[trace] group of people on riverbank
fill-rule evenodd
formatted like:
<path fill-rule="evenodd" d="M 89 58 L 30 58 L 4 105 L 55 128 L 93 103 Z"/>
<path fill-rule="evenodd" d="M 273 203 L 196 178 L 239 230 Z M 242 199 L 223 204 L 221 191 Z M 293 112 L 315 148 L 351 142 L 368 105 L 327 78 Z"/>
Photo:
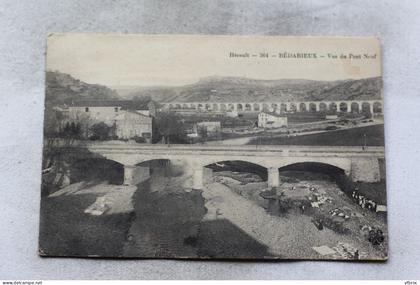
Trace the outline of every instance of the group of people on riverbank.
<path fill-rule="evenodd" d="M 363 195 L 359 193 L 357 187 L 352 193 L 352 197 L 354 201 L 355 201 L 363 208 L 365 208 L 371 211 L 372 211 L 376 212 L 377 210 L 378 203 L 372 200 L 367 198 Z"/>

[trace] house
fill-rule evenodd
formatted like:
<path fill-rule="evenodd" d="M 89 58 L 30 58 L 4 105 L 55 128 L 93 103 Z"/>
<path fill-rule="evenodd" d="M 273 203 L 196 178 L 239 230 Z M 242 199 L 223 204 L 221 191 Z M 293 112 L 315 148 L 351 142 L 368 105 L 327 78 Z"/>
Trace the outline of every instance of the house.
<path fill-rule="evenodd" d="M 277 113 L 271 112 L 260 112 L 258 116 L 258 127 L 265 128 L 278 128 L 287 126 L 288 122 L 287 117 L 283 115 Z"/>
<path fill-rule="evenodd" d="M 71 121 L 88 120 L 93 123 L 102 122 L 106 124 L 111 126 L 113 124 L 115 116 L 119 114 L 123 107 L 124 106 L 128 105 L 130 101 L 116 100 L 81 100 L 73 102 L 69 107 L 69 118 Z"/>
<path fill-rule="evenodd" d="M 116 127 L 115 134 L 117 137 L 126 139 L 136 137 L 143 137 L 147 141 L 151 141 L 152 131 L 152 116 L 155 116 L 156 112 L 156 108 L 153 102 L 146 102 L 126 100 L 81 100 L 79 101 L 75 101 L 68 109 L 69 116 L 69 121 L 81 123 L 83 129 L 88 129 L 95 124 L 102 122 L 111 127 Z"/>
<path fill-rule="evenodd" d="M 114 117 L 122 110 L 132 110 L 147 116 L 156 116 L 156 108 L 155 103 L 151 101 L 147 102 L 136 101 L 126 100 L 80 100 L 74 102 L 68 107 L 69 113 L 69 118 L 73 120 L 84 116 L 88 116 L 91 120 L 108 123 L 112 122 Z"/>
<path fill-rule="evenodd" d="M 338 119 L 338 115 L 336 114 L 327 114 L 326 117 L 327 120 L 333 120 Z"/>
<path fill-rule="evenodd" d="M 226 116 L 229 117 L 234 118 L 238 117 L 238 112 L 234 110 L 229 110 L 225 112 Z"/>
<path fill-rule="evenodd" d="M 139 113 L 135 111 L 123 110 L 114 118 L 115 134 L 118 138 L 127 139 L 131 139 L 137 137 L 143 137 L 144 141 L 150 143 L 152 139 L 152 117 Z"/>

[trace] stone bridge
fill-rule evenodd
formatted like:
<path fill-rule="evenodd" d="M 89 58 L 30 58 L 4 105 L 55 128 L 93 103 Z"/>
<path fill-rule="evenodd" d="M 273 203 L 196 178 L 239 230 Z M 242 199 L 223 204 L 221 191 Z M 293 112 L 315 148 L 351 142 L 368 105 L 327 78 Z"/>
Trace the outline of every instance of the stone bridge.
<path fill-rule="evenodd" d="M 247 112 L 274 111 L 278 111 L 282 112 L 291 111 L 301 112 L 308 111 L 314 112 L 323 111 L 355 112 L 368 111 L 372 114 L 377 113 L 382 113 L 383 103 L 381 99 L 375 100 L 345 100 L 323 101 L 290 102 L 220 102 L 216 103 L 204 102 L 169 102 L 161 103 L 164 109 L 190 109 L 202 111 L 210 111 L 217 112 L 230 111 Z"/>
<path fill-rule="evenodd" d="M 72 147 L 73 151 L 81 147 L 86 151 L 82 153 L 83 159 L 87 155 L 99 156 L 119 163 L 124 166 L 124 185 L 134 185 L 149 178 L 150 172 L 149 166 L 145 162 L 162 159 L 174 161 L 179 159 L 192 171 L 194 189 L 202 189 L 205 166 L 218 162 L 229 161 L 241 161 L 253 163 L 266 168 L 268 175 L 268 185 L 274 187 L 279 185 L 279 168 L 298 163 L 312 162 L 331 165 L 341 170 L 354 181 L 376 182 L 380 180 L 380 171 L 378 159 L 384 158 L 384 147 L 368 147 L 364 149 L 360 147 L 310 146 L 250 146 L 246 145 L 236 146 L 184 145 L 147 145 L 131 143 L 111 142 L 104 142 L 100 143 L 90 143 L 79 146 Z"/>

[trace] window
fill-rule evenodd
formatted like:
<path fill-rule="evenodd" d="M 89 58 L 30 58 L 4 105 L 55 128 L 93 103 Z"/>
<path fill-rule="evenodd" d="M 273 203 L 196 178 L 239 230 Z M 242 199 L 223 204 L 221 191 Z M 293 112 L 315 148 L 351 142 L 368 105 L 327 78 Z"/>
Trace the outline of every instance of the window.
<path fill-rule="evenodd" d="M 118 112 L 119 108 L 117 107 L 114 108 L 115 112 Z"/>
<path fill-rule="evenodd" d="M 89 107 L 85 107 L 85 112 L 89 112 Z"/>

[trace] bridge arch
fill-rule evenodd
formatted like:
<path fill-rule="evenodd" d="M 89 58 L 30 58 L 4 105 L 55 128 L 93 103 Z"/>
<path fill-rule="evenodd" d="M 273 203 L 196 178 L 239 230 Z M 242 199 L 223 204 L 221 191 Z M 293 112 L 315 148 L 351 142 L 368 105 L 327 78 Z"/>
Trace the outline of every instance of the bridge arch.
<path fill-rule="evenodd" d="M 376 102 L 373 102 L 373 112 L 376 113 L 382 113 L 383 111 L 382 103 L 378 101 L 374 101 Z"/>
<path fill-rule="evenodd" d="M 306 104 L 302 102 L 302 103 L 299 104 L 299 111 L 304 112 L 306 112 L 307 111 Z"/>
<path fill-rule="evenodd" d="M 212 108 L 212 110 L 217 111 L 219 110 L 219 105 L 217 103 L 213 103 Z"/>
<path fill-rule="evenodd" d="M 321 162 L 311 161 L 305 161 L 301 162 L 296 162 L 289 164 L 287 164 L 279 168 L 279 171 L 295 170 L 313 172 L 323 172 L 327 174 L 332 173 L 334 173 L 345 174 L 345 170 L 339 165 L 335 165 Z"/>
<path fill-rule="evenodd" d="M 361 111 L 366 113 L 370 113 L 371 109 L 371 103 L 367 102 L 362 102 L 361 109 Z"/>
<path fill-rule="evenodd" d="M 309 111 L 312 112 L 316 112 L 317 110 L 317 105 L 315 103 L 311 102 L 310 104 L 309 102 Z"/>
<path fill-rule="evenodd" d="M 322 101 L 319 105 L 319 111 L 324 112 L 328 111 L 327 110 L 327 104 L 323 102 Z"/>
<path fill-rule="evenodd" d="M 163 177 L 172 177 L 179 176 L 185 173 L 191 172 L 191 168 L 188 163 L 179 157 L 174 157 L 169 155 L 153 156 L 134 155 L 129 157 L 123 165 L 123 169 L 124 185 L 135 185 L 148 179 L 157 171 L 160 169 L 159 175 Z"/>
<path fill-rule="evenodd" d="M 224 168 L 229 169 L 236 169 L 237 171 L 244 172 L 250 172 L 255 173 L 262 176 L 266 178 L 267 171 L 267 167 L 264 166 L 259 163 L 253 162 L 251 162 L 246 159 L 247 160 L 241 159 L 228 160 L 221 158 L 223 159 L 214 160 L 210 163 L 206 162 L 207 163 L 204 163 L 203 167 L 210 168 L 214 170 L 224 171 L 223 170 Z M 254 168 L 250 170 L 249 166 L 253 167 Z"/>
<path fill-rule="evenodd" d="M 294 103 L 290 103 L 290 111 L 295 112 L 297 111 L 297 105 Z"/>
<path fill-rule="evenodd" d="M 237 103 L 237 110 L 239 111 L 243 111 L 244 109 L 244 108 L 243 104 L 239 103 L 238 105 Z"/>
<path fill-rule="evenodd" d="M 347 158 L 325 157 L 291 157 L 286 160 L 281 161 L 277 166 L 279 169 L 283 169 L 288 166 L 297 164 L 302 165 L 306 164 L 309 165 L 329 165 L 338 169 L 342 170 L 345 175 L 350 175 L 351 169 L 351 158 Z"/>
<path fill-rule="evenodd" d="M 155 172 L 159 169 L 163 171 L 163 174 L 161 173 L 164 177 L 173 176 L 171 177 L 179 176 L 185 172 L 187 172 L 186 168 L 187 164 L 182 159 L 176 158 L 170 157 L 172 158 L 161 156 L 163 157 L 146 158 L 137 162 L 134 166 L 137 168 L 145 168 L 143 169 L 138 169 L 136 175 L 144 175 L 139 179 L 143 180 L 146 179 Z"/>
<path fill-rule="evenodd" d="M 335 102 L 331 102 L 328 107 L 328 110 L 333 112 L 337 112 L 337 110 L 338 108 L 336 103 Z"/>
<path fill-rule="evenodd" d="M 263 103 L 262 111 L 269 111 L 269 107 L 270 108 L 268 103 Z"/>
<path fill-rule="evenodd" d="M 199 168 L 208 166 L 216 163 L 225 162 L 231 161 L 231 162 L 235 161 L 236 162 L 246 163 L 254 165 L 257 165 L 264 168 L 268 168 L 269 166 L 265 164 L 264 160 L 256 156 L 255 157 L 253 156 L 247 157 L 243 159 L 242 158 L 238 159 L 238 157 L 226 157 L 226 156 L 222 158 L 220 157 L 208 157 L 206 156 L 205 158 L 198 161 L 195 161 L 195 168 Z"/>
<path fill-rule="evenodd" d="M 281 103 L 280 106 L 280 110 L 282 113 L 287 111 L 287 104 L 283 103 Z"/>
<path fill-rule="evenodd" d="M 350 106 L 351 112 L 355 113 L 359 113 L 360 111 L 360 106 L 358 102 L 352 102 Z"/>
<path fill-rule="evenodd" d="M 235 110 L 235 105 L 231 103 L 229 103 L 228 106 L 228 110 L 232 110 L 231 111 Z"/>
<path fill-rule="evenodd" d="M 244 110 L 248 112 L 249 112 L 253 109 L 252 108 L 250 103 L 246 103 L 245 106 Z"/>
<path fill-rule="evenodd" d="M 226 111 L 227 109 L 227 108 L 226 104 L 222 103 L 221 105 L 220 103 L 220 111 Z"/>
<path fill-rule="evenodd" d="M 306 162 L 297 162 L 286 165 L 278 169 L 279 175 L 283 176 L 287 176 L 289 171 L 295 171 L 303 173 L 306 178 L 308 173 L 320 174 L 330 180 L 335 182 L 341 190 L 346 191 L 348 186 L 349 178 L 349 171 L 345 169 L 342 165 L 313 161 L 308 161 Z M 314 176 L 317 177 L 318 180 L 318 176 Z"/>
<path fill-rule="evenodd" d="M 108 181 L 108 183 L 120 185 L 123 184 L 124 178 L 124 165 L 119 162 L 114 160 L 101 157 L 84 157 L 74 161 L 69 164 L 69 170 L 67 174 L 69 179 L 70 184 L 76 183 L 82 181 Z"/>
<path fill-rule="evenodd" d="M 260 104 L 258 103 L 254 103 L 253 106 L 253 110 L 256 112 L 261 111 L 260 108 Z"/>
<path fill-rule="evenodd" d="M 221 158 L 213 160 L 211 163 L 205 162 L 201 169 L 195 169 L 193 177 L 193 184 L 195 189 L 200 189 L 204 186 L 204 182 L 215 175 L 213 175 L 214 172 L 227 171 L 248 173 L 252 173 L 260 177 L 262 181 L 267 181 L 268 175 L 268 169 L 264 166 L 258 163 L 248 161 L 248 159 L 244 160 L 240 159 L 228 160 Z M 210 174 L 208 171 L 205 170 L 210 170 Z"/>
<path fill-rule="evenodd" d="M 339 104 L 339 108 L 340 112 L 347 112 L 349 111 L 348 104 L 346 102 L 342 102 Z"/>

